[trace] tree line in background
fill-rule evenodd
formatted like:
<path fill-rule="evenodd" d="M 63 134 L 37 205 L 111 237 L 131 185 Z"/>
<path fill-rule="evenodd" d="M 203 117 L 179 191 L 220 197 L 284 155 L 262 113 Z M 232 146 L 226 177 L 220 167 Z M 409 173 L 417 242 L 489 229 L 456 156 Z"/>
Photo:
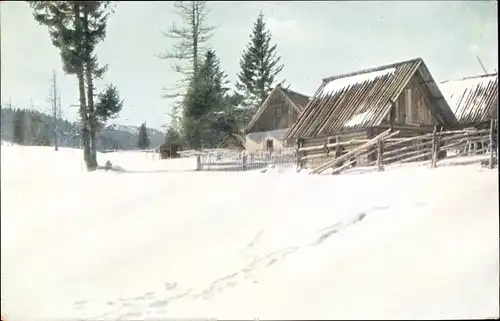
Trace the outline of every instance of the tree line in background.
<path fill-rule="evenodd" d="M 9 103 L 6 107 L 2 106 L 1 111 L 1 139 L 12 142 L 19 145 L 36 146 L 55 146 L 57 138 L 57 144 L 61 147 L 81 148 L 82 144 L 81 135 L 81 125 L 77 123 L 66 120 L 61 117 L 56 118 L 47 112 L 43 112 L 32 109 L 24 109 L 14 108 Z M 127 128 L 121 128 L 121 126 L 112 125 L 101 128 L 96 138 L 96 145 L 99 150 L 119 150 L 148 149 L 152 144 L 159 145 L 164 139 L 164 135 L 161 131 L 149 128 L 144 123 L 140 126 L 124 126 Z"/>
<path fill-rule="evenodd" d="M 76 124 L 60 118 L 54 119 L 53 116 L 36 110 L 27 110 L 9 107 L 1 109 L 1 133 L 2 139 L 8 140 L 20 145 L 45 146 L 51 146 L 55 144 L 54 139 L 54 123 L 57 123 L 59 143 L 62 146 L 71 146 L 75 144 L 78 146 L 79 136 Z"/>
<path fill-rule="evenodd" d="M 172 69 L 183 77 L 173 88 L 165 88 L 164 98 L 176 98 L 171 117 L 171 123 L 167 130 L 166 142 L 184 145 L 194 149 L 216 147 L 226 134 L 237 133 L 251 119 L 257 108 L 261 105 L 276 82 L 276 78 L 283 68 L 278 55 L 276 44 L 271 45 L 271 33 L 266 27 L 263 13 L 259 14 L 253 28 L 249 42 L 240 60 L 240 71 L 237 76 L 236 89 L 231 91 L 227 74 L 222 70 L 219 59 L 214 49 L 206 46 L 216 28 L 206 23 L 208 11 L 205 1 L 178 1 L 173 4 L 182 22 L 180 27 L 174 24 L 169 30 L 162 34 L 176 42 L 164 53 L 157 56 L 162 59 L 173 60 Z"/>

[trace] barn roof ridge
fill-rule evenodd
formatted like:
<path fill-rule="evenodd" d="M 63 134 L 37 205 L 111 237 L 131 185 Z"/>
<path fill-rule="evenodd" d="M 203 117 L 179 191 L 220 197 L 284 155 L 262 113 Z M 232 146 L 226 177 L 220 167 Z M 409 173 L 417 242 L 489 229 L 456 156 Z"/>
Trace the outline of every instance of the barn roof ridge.
<path fill-rule="evenodd" d="M 368 68 L 347 73 L 340 74 L 328 77 L 322 79 L 323 82 L 328 82 L 339 79 L 368 73 L 393 68 L 399 65 L 404 64 L 415 62 L 423 62 L 423 59 L 419 57 L 415 58 L 414 58 L 385 65 Z"/>

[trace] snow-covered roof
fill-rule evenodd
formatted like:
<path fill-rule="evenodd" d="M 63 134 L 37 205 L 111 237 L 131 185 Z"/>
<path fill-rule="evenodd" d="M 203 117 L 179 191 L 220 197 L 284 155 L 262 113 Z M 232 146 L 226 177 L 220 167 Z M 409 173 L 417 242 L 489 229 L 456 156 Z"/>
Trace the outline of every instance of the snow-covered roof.
<path fill-rule="evenodd" d="M 491 116 L 496 116 L 498 105 L 498 73 L 493 74 L 486 74 L 478 76 L 454 80 L 445 81 L 440 84 L 440 88 L 444 96 L 459 122 L 463 124 L 471 124 L 487 120 Z"/>
<path fill-rule="evenodd" d="M 447 103 L 443 98 L 438 86 L 421 58 L 411 60 L 352 73 L 326 78 L 296 122 L 285 135 L 284 139 L 291 139 L 301 137 L 309 137 L 365 128 L 379 125 L 389 111 L 391 105 L 397 98 L 408 83 L 413 75 L 418 71 L 423 79 L 423 83 L 435 98 L 436 114 L 443 123 L 455 124 L 456 120 Z"/>

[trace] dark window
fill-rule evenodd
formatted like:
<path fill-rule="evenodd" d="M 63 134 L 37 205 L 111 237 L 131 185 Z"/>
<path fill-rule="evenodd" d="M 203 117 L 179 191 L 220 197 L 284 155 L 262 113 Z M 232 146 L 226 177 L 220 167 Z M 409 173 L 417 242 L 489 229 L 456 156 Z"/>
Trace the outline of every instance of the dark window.
<path fill-rule="evenodd" d="M 267 139 L 266 142 L 266 149 L 269 150 L 273 150 L 273 140 L 271 139 Z"/>

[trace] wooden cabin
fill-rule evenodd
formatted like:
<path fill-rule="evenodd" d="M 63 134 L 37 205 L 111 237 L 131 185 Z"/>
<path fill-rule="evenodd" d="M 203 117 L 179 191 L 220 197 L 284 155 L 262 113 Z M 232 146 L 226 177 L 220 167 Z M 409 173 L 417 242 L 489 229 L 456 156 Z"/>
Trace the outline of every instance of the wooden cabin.
<path fill-rule="evenodd" d="M 498 73 L 493 74 L 487 74 L 454 80 L 443 81 L 440 85 L 440 89 L 459 122 L 460 127 L 465 128 L 471 127 L 478 128 L 488 127 L 491 119 L 497 119 L 498 109 Z"/>
<path fill-rule="evenodd" d="M 182 150 L 182 146 L 178 144 L 166 142 L 162 144 L 155 148 L 155 152 L 158 152 L 160 155 L 160 159 L 177 158 L 181 156 L 177 153 Z"/>
<path fill-rule="evenodd" d="M 248 124 L 241 132 L 245 138 L 245 148 L 251 154 L 255 154 L 261 151 L 277 151 L 287 146 L 283 141 L 283 137 L 286 132 L 293 124 L 297 120 L 310 98 L 307 96 L 283 87 L 278 84 L 269 94 L 266 99 L 256 112 Z"/>
<path fill-rule="evenodd" d="M 424 62 L 421 58 L 411 60 L 324 79 L 321 85 L 298 119 L 283 137 L 290 144 L 298 144 L 302 147 L 315 146 L 339 142 L 347 142 L 353 140 L 364 140 L 372 138 L 389 129 L 400 131 L 399 137 L 410 137 L 432 132 L 435 125 L 445 129 L 457 127 L 457 120 Z M 350 144 L 347 149 L 357 147 Z"/>

